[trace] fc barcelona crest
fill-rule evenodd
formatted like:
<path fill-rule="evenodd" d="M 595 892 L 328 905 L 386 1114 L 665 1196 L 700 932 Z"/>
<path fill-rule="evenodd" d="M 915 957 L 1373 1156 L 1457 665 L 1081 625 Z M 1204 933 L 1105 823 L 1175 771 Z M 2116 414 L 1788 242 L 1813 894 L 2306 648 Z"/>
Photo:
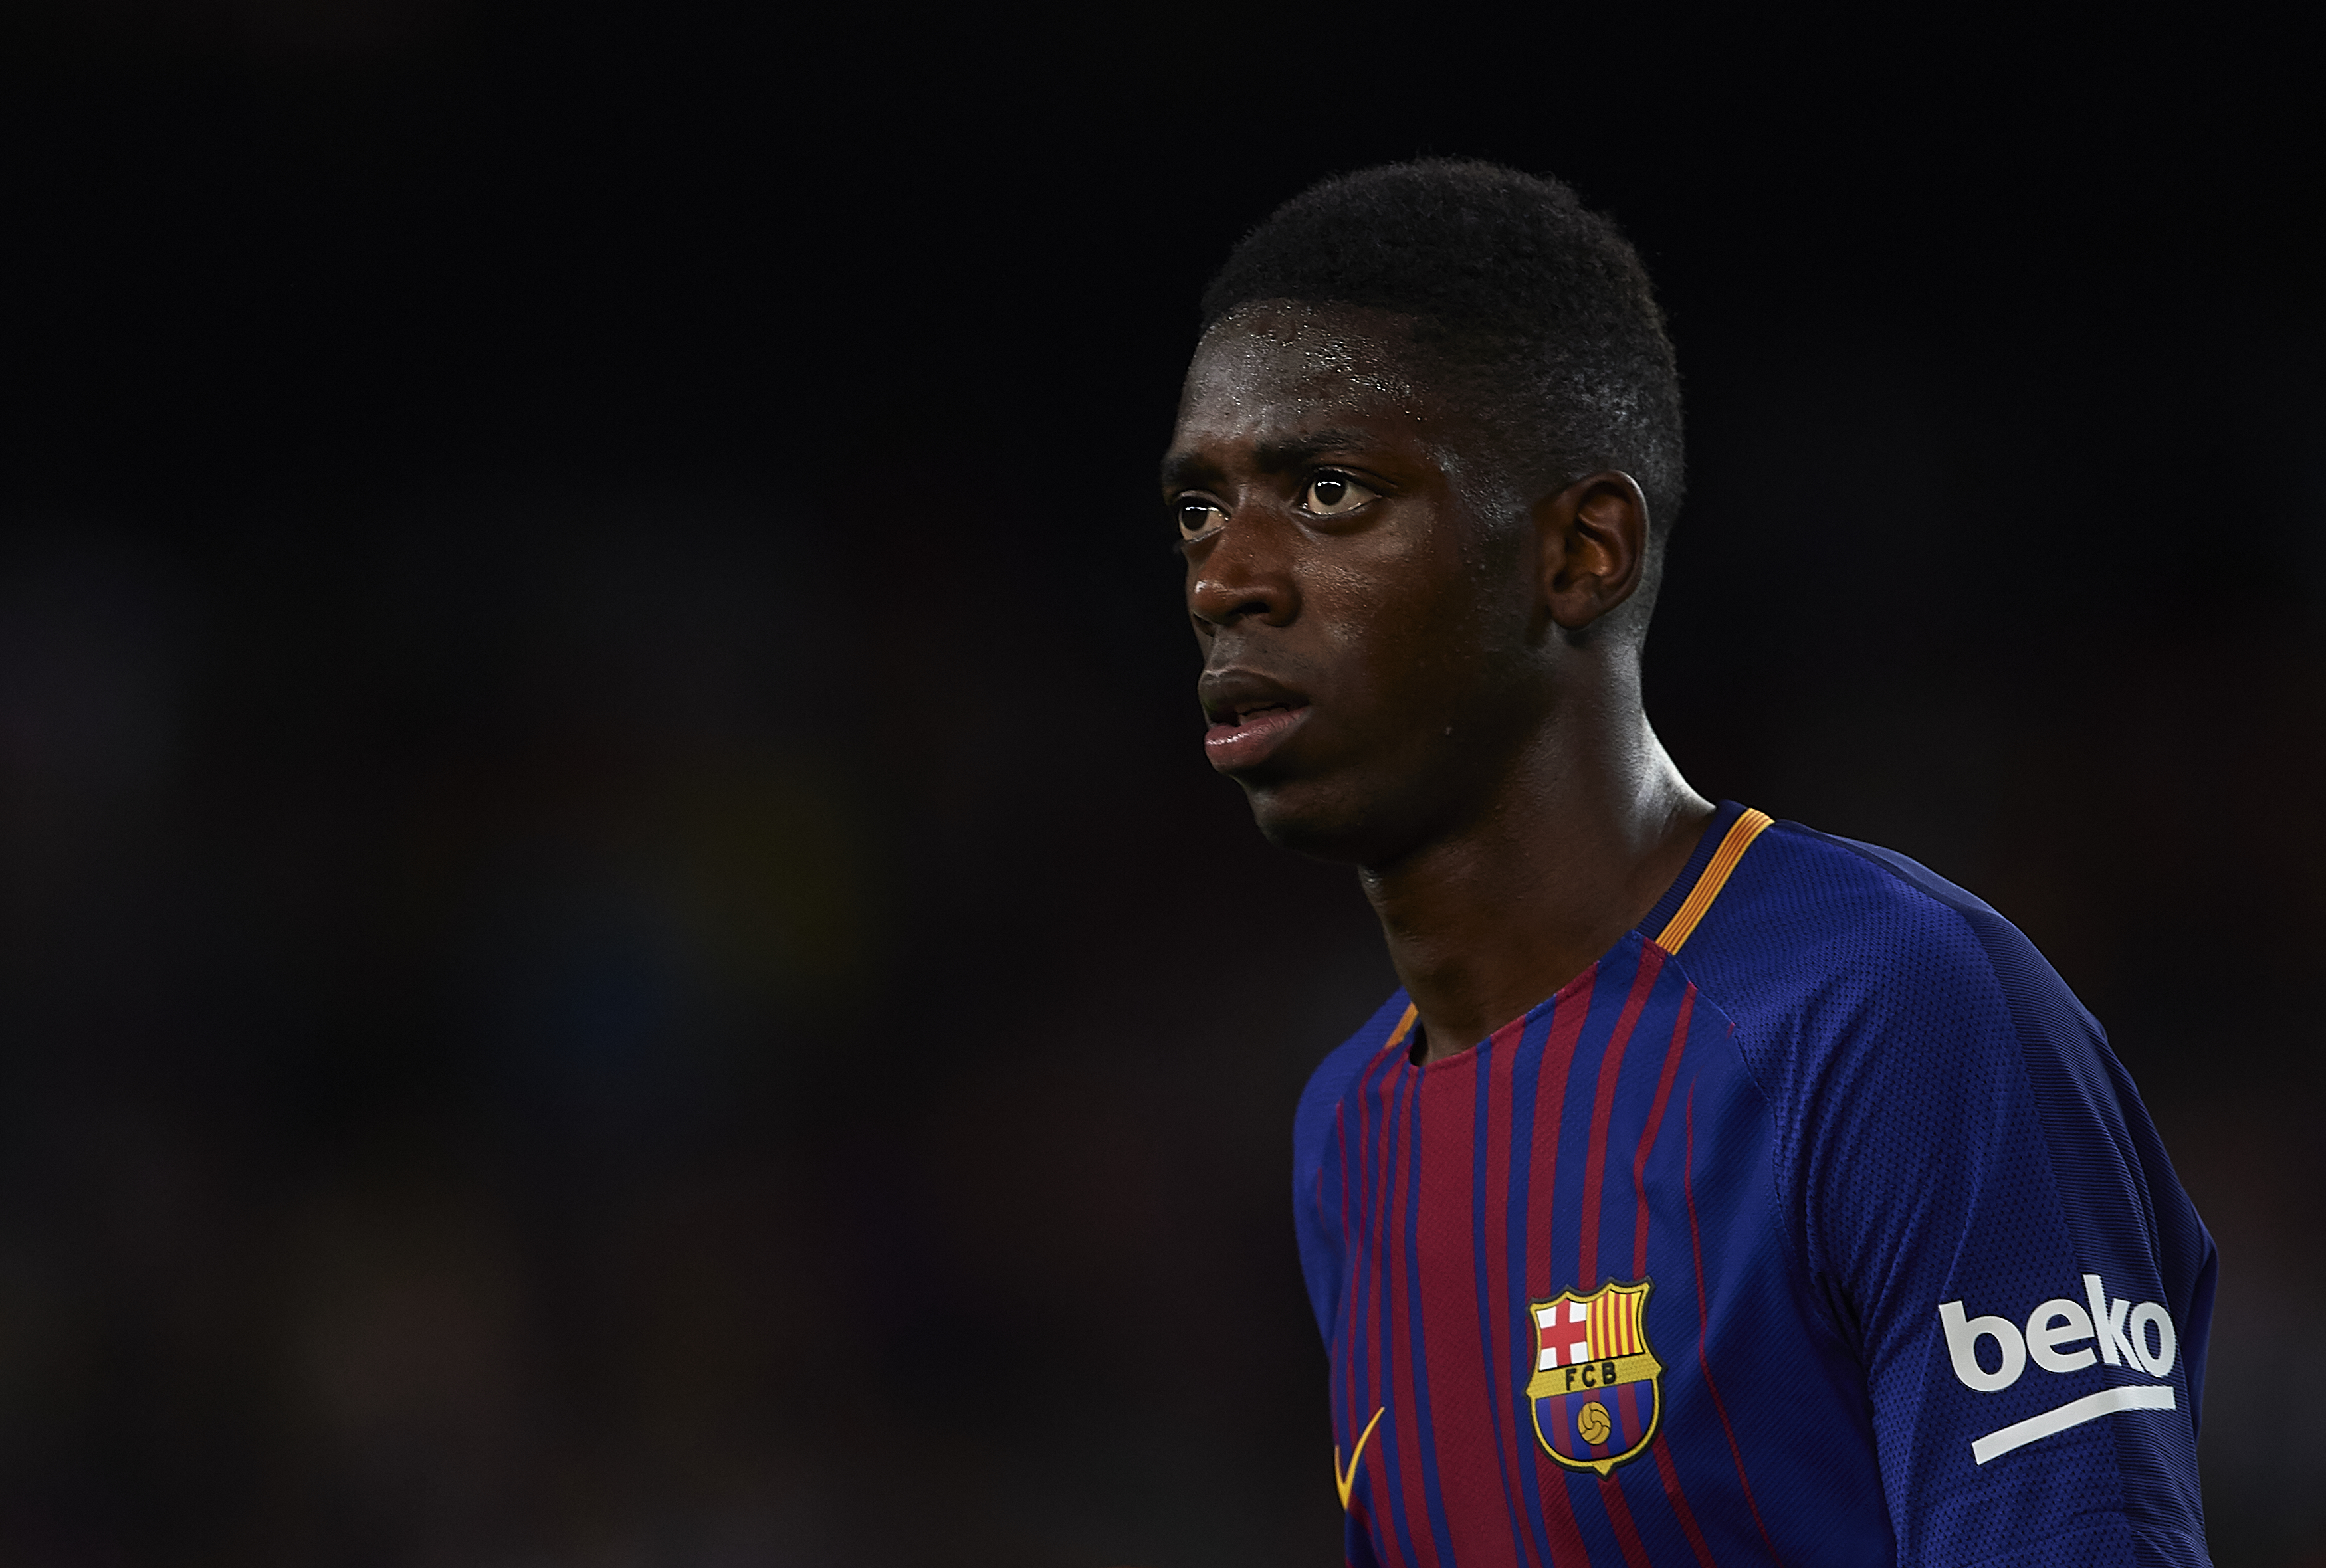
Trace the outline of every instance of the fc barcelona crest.
<path fill-rule="evenodd" d="M 1586 1295 L 1567 1290 L 1550 1300 L 1530 1303 L 1537 1350 L 1534 1370 L 1526 1387 L 1537 1437 L 1550 1457 L 1571 1469 L 1595 1471 L 1603 1476 L 1643 1452 L 1658 1429 L 1661 1414 L 1661 1376 L 1664 1369 L 1645 1337 L 1645 1308 L 1653 1282 L 1644 1279 L 1633 1284 L 1611 1283 Z"/>

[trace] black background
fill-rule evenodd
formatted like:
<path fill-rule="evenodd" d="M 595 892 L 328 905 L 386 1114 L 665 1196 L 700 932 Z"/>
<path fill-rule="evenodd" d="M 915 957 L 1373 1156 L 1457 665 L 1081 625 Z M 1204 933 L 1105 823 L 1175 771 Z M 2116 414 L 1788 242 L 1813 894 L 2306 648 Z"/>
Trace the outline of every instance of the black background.
<path fill-rule="evenodd" d="M 1286 1222 L 1288 1115 L 1305 1072 L 1391 983 L 1348 875 L 1272 855 L 1200 759 L 1176 566 L 1150 490 L 1203 280 L 1240 231 L 1315 177 L 1426 151 L 1557 172 L 1634 236 L 1668 304 L 1691 402 L 1691 490 L 1648 664 L 1658 725 L 1698 787 L 1917 856 L 2022 923 L 2112 1031 L 2225 1254 L 2203 1443 L 2210 1528 L 2224 1564 L 2326 1562 L 2318 968 L 2326 399 L 2319 97 L 2291 9 L 2083 17 L 1943 8 L 1697 17 L 1682 12 L 1051 14 L 526 9 L 439 0 L 49 0 L 6 22 L 0 623 L 0 1560 L 28 1564 L 1326 1564 L 1338 1549 L 1322 1377 Z"/>

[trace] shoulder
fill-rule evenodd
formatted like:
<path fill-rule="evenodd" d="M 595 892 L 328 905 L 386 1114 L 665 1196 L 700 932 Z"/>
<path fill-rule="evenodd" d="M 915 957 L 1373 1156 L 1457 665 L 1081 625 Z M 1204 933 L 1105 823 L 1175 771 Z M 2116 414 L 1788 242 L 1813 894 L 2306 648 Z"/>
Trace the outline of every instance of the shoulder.
<path fill-rule="evenodd" d="M 1986 903 L 1901 854 L 1779 821 L 1754 841 L 1687 945 L 1684 961 L 1689 976 L 1734 1020 L 1748 1049 L 1828 1052 L 1877 1036 L 1910 1051 L 1919 1044 L 1943 1049 L 1958 1067 L 1971 1041 L 2099 1040 L 2099 1027 L 2025 936 Z"/>
<path fill-rule="evenodd" d="M 1827 1163 L 1867 1175 L 1869 1163 L 1931 1174 L 1938 1164 L 2044 1144 L 2096 1154 L 2112 1174 L 2130 1164 L 2147 1115 L 2097 1022 L 2024 933 L 1986 904 L 1903 855 L 1782 822 L 1767 830 L 1744 855 L 1679 958 L 1689 978 L 1734 1025 L 1733 1047 L 1775 1116 L 1781 1138 L 1804 1164 L 1783 1162 L 1798 1180 Z"/>
<path fill-rule="evenodd" d="M 1406 1012 L 1409 1001 L 1401 989 L 1390 997 L 1360 1029 L 1328 1055 L 1311 1076 L 1300 1099 L 1295 1120 L 1293 1191 L 1296 1231 L 1303 1276 L 1320 1332 L 1330 1341 L 1337 1315 L 1344 1262 L 1337 1197 L 1320 1178 L 1334 1147 L 1338 1109 L 1390 1043 Z"/>
<path fill-rule="evenodd" d="M 1311 1075 L 1300 1099 L 1295 1119 L 1296 1172 L 1312 1172 L 1322 1160 L 1338 1106 L 1366 1068 L 1382 1052 L 1409 1007 L 1406 993 L 1400 988 L 1389 997 L 1360 1028 L 1326 1057 Z"/>
<path fill-rule="evenodd" d="M 2182 1283 L 2196 1277 L 2210 1248 L 2172 1173 L 2139 1094 L 2096 1021 L 2022 932 L 1984 903 L 1902 855 L 1780 823 L 1750 849 L 1677 960 L 1733 1025 L 1732 1045 L 1774 1114 L 1780 1143 L 1778 1183 L 1802 1203 L 1801 1222 L 1870 1266 L 1902 1255 L 1901 1226 L 1970 1224 L 1974 1210 L 2052 1214 L 2079 1256 L 2133 1270 L 2131 1257 L 2161 1251 Z"/>

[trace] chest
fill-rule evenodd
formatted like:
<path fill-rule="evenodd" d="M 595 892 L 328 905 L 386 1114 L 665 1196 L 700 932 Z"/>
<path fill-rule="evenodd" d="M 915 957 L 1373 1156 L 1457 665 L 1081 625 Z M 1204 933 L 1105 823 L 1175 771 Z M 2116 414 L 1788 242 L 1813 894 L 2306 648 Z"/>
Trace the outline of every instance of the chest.
<path fill-rule="evenodd" d="M 1538 1456 L 1554 1467 L 1603 1477 L 1644 1453 L 1661 1425 L 1674 1371 L 1694 1359 L 1706 1215 L 1693 1187 L 1699 1101 L 1732 1102 L 1739 1072 L 1723 1016 L 1702 1002 L 1683 974 L 1651 949 L 1629 966 L 1604 966 L 1475 1050 L 1422 1068 L 1387 1048 L 1344 1099 L 1316 1193 L 1320 1216 L 1341 1229 L 1339 1288 L 1331 1331 L 1335 1421 L 1347 1452 L 1377 1410 L 1391 1429 L 1373 1440 L 1411 1452 L 1425 1441 L 1477 1443 L 1503 1473 Z M 1713 1249 L 1731 1244 L 1724 1221 Z"/>

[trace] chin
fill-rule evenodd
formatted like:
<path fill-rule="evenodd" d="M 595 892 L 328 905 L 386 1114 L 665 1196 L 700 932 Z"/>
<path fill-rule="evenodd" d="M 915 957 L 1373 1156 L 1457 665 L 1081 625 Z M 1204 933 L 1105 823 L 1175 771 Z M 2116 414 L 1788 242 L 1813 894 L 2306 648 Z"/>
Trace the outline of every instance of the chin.
<path fill-rule="evenodd" d="M 1376 863 L 1382 851 L 1377 814 L 1326 788 L 1312 784 L 1273 783 L 1245 785 L 1256 824 L 1270 846 L 1322 860 L 1359 864 Z"/>

